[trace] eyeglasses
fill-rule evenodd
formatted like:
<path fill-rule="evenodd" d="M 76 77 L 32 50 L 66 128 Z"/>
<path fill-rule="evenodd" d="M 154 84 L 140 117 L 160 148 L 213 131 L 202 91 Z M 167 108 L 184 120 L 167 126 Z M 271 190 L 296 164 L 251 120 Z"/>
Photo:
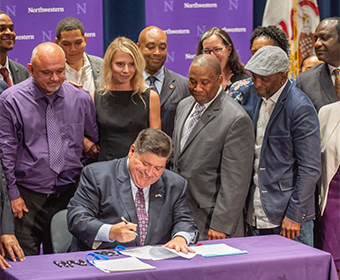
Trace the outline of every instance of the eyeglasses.
<path fill-rule="evenodd" d="M 215 47 L 212 49 L 208 49 L 206 48 L 202 50 L 202 53 L 205 54 L 211 54 L 212 51 L 215 55 L 217 55 L 221 54 L 222 50 L 227 47 L 225 46 L 221 47 Z"/>

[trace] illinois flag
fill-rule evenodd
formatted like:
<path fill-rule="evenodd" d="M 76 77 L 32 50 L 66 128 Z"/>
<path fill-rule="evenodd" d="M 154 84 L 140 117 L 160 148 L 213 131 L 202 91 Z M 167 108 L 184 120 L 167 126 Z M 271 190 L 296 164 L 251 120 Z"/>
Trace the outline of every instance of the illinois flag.
<path fill-rule="evenodd" d="M 314 53 L 314 32 L 320 21 L 319 12 L 317 4 L 317 0 L 267 0 L 263 20 L 263 26 L 274 25 L 280 26 L 287 36 L 290 41 L 290 55 L 291 67 L 290 74 L 294 79 L 299 72 L 299 70 L 301 61 L 307 56 Z"/>

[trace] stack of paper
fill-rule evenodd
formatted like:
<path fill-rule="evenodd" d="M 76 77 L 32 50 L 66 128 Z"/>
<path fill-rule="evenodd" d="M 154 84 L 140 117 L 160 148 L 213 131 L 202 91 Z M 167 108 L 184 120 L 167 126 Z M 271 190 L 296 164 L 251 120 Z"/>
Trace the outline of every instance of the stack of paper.
<path fill-rule="evenodd" d="M 94 260 L 94 266 L 107 273 L 116 272 L 128 271 L 145 270 L 155 269 L 155 267 L 145 263 L 137 259 L 132 257 L 127 257 L 129 258 L 123 258 L 107 260 Z"/>
<path fill-rule="evenodd" d="M 209 257 L 220 256 L 228 255 L 245 254 L 249 252 L 242 250 L 238 249 L 227 245 L 223 243 L 218 243 L 216 244 L 210 244 L 202 245 L 194 247 L 193 248 L 196 252 L 196 253 L 201 255 L 205 257 Z"/>
<path fill-rule="evenodd" d="M 182 257 L 188 259 L 190 259 L 197 255 L 195 254 L 197 253 L 190 253 L 186 254 L 181 252 L 177 252 L 176 250 L 165 247 L 164 247 L 142 246 L 144 247 L 139 247 L 132 249 L 121 251 L 120 251 L 122 254 L 138 258 L 150 260 L 160 260 L 178 257 Z"/>

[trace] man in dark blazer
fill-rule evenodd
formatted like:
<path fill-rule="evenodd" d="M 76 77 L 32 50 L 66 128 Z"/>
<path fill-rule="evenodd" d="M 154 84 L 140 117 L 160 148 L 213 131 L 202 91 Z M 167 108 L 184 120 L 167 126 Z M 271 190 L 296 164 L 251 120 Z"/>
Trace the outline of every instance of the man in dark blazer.
<path fill-rule="evenodd" d="M 340 17 L 333 17 L 331 18 L 327 18 L 320 22 L 316 29 L 314 36 L 315 40 L 315 51 L 318 59 L 325 62 L 325 63 L 316 66 L 304 72 L 297 76 L 296 83 L 297 87 L 299 88 L 309 96 L 318 112 L 322 106 L 323 106 L 340 100 L 340 94 L 338 97 L 334 87 L 335 81 L 335 74 L 333 70 L 340 69 Z"/>
<path fill-rule="evenodd" d="M 313 246 L 313 219 L 315 214 L 314 199 L 314 192 L 316 183 L 320 175 L 321 165 L 321 158 L 319 128 L 318 118 L 314 107 L 310 99 L 287 78 L 290 65 L 287 55 L 282 49 L 276 46 L 264 46 L 255 53 L 244 68 L 251 72 L 257 95 L 253 100 L 252 117 L 256 134 L 254 172 L 247 213 L 248 235 L 280 234 L 285 237 L 297 240 L 305 244 Z"/>
<path fill-rule="evenodd" d="M 93 91 L 97 89 L 99 85 L 101 74 L 102 76 L 102 65 L 103 59 L 96 56 L 87 54 L 85 50 L 87 39 L 85 35 L 83 24 L 76 18 L 72 17 L 67 17 L 59 21 L 56 30 L 56 35 L 55 42 L 64 50 L 66 57 L 66 70 L 65 75 L 66 79 L 76 84 L 83 86 L 84 89 L 88 91 Z"/>
<path fill-rule="evenodd" d="M 9 72 L 9 77 L 13 85 L 21 82 L 29 77 L 29 72 L 27 68 L 20 64 L 8 58 L 7 52 L 13 49 L 15 42 L 16 35 L 14 31 L 14 25 L 12 21 L 8 15 L 4 12 L 0 10 L 0 24 L 2 27 L 0 31 L 0 68 L 6 68 Z M 4 77 L 0 73 L 0 79 L 4 80 Z"/>
<path fill-rule="evenodd" d="M 163 30 L 155 26 L 149 26 L 142 30 L 139 36 L 138 45 L 146 61 L 146 68 L 143 75 L 148 84 L 153 87 L 156 92 L 160 94 L 161 112 L 161 129 L 171 137 L 173 132 L 175 115 L 177 106 L 180 101 L 189 95 L 188 84 L 188 79 L 179 74 L 167 69 L 164 65 L 167 55 L 167 37 Z M 155 82 L 151 80 L 155 78 Z"/>
<path fill-rule="evenodd" d="M 177 108 L 173 138 L 174 145 L 173 170 L 188 180 L 188 190 L 187 199 L 200 233 L 200 239 L 220 239 L 228 237 L 239 237 L 244 235 L 243 210 L 250 183 L 254 150 L 254 139 L 253 126 L 249 117 L 240 105 L 231 98 L 221 87 L 222 79 L 219 60 L 213 56 L 205 54 L 194 58 L 189 71 L 189 87 L 191 96 L 181 101 Z M 200 117 L 189 133 L 192 121 L 195 115 L 195 108 L 201 108 L 204 104 L 204 110 L 200 113 Z"/>
<path fill-rule="evenodd" d="M 25 256 L 14 234 L 14 225 L 13 218 L 14 220 L 13 214 L 11 209 L 11 205 L 9 200 L 7 186 L 3 171 L 2 165 L 0 162 L 0 230 L 1 240 L 0 247 L 6 250 L 12 260 L 12 261 L 16 261 L 16 255 L 19 261 L 25 260 Z M 0 268 L 5 269 L 10 266 L 6 260 L 5 260 L 1 254 L 1 249 L 0 251 Z"/>
<path fill-rule="evenodd" d="M 9 88 L 8 87 L 7 83 L 1 80 L 0 81 L 0 95 L 5 89 Z"/>
<path fill-rule="evenodd" d="M 186 180 L 170 171 L 165 169 L 166 163 L 172 152 L 172 146 L 171 139 L 163 132 L 156 129 L 149 128 L 141 131 L 131 147 L 127 158 L 118 159 L 110 161 L 91 164 L 84 168 L 81 177 L 79 187 L 74 196 L 69 202 L 67 219 L 70 232 L 75 236 L 71 245 L 71 251 L 95 249 L 112 248 L 119 244 L 130 246 L 164 244 L 168 247 L 184 252 L 193 251 L 186 245 L 196 241 L 198 234 L 197 228 L 192 218 L 185 199 L 187 184 Z M 145 209 L 148 220 L 148 227 L 145 242 L 141 242 L 141 227 L 137 226 L 142 215 L 138 214 L 139 207 L 135 206 L 138 191 L 142 191 L 145 197 Z"/>

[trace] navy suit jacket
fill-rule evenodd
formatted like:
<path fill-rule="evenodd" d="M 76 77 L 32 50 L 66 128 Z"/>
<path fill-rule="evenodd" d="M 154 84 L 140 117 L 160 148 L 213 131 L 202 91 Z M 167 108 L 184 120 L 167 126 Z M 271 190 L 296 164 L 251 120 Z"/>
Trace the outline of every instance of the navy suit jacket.
<path fill-rule="evenodd" d="M 0 94 L 5 90 L 9 87 L 8 86 L 7 83 L 2 80 L 0 80 Z"/>
<path fill-rule="evenodd" d="M 298 75 L 296 80 L 296 84 L 298 88 L 299 88 L 310 97 L 317 111 L 319 111 L 322 106 L 338 101 L 337 95 L 333 84 L 331 78 L 331 74 L 328 67 L 328 64 L 324 63 L 312 68 Z"/>
<path fill-rule="evenodd" d="M 121 216 L 123 216 L 129 221 L 133 223 L 138 224 L 136 211 L 130 184 L 130 178 L 127 166 L 127 158 L 123 158 L 105 162 L 100 162 L 89 165 L 84 168 L 81 177 L 79 186 L 74 196 L 70 201 L 68 207 L 68 222 L 69 230 L 74 236 L 70 251 L 87 250 L 91 249 L 98 231 L 103 224 L 115 224 L 121 222 Z M 198 238 L 198 232 L 185 199 L 187 184 L 186 180 L 169 170 L 165 170 L 160 179 L 150 187 L 149 204 L 149 208 L 148 212 L 149 220 L 148 233 L 146 238 L 145 245 L 163 244 L 168 242 L 178 231 L 194 232 Z M 119 243 L 116 241 L 112 243 L 103 242 L 98 248 L 113 248 Z M 122 244 L 125 246 L 139 246 L 139 235 L 135 240 Z"/>
<path fill-rule="evenodd" d="M 313 218 L 315 213 L 314 196 L 315 187 L 320 175 L 321 165 L 321 159 L 319 125 L 317 114 L 315 109 L 310 99 L 289 80 L 279 98 L 277 103 L 267 125 L 263 141 L 260 158 L 258 175 L 261 199 L 264 210 L 270 221 L 275 224 L 281 224 L 283 218 L 286 217 L 295 222 L 300 224 Z M 251 98 L 254 108 L 252 117 L 256 134 L 257 122 L 262 101 L 262 98 L 257 96 Z"/>
<path fill-rule="evenodd" d="M 162 130 L 166 133 L 171 137 L 172 137 L 174 126 L 174 121 L 177 107 L 180 101 L 190 95 L 188 82 L 187 78 L 168 69 L 164 67 L 164 80 L 162 88 L 160 95 L 161 111 L 161 126 Z"/>
<path fill-rule="evenodd" d="M 20 64 L 10 59 L 9 60 L 9 68 L 11 73 L 13 77 L 13 84 L 17 84 L 25 80 L 30 77 L 30 74 L 27 68 Z"/>

